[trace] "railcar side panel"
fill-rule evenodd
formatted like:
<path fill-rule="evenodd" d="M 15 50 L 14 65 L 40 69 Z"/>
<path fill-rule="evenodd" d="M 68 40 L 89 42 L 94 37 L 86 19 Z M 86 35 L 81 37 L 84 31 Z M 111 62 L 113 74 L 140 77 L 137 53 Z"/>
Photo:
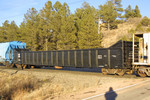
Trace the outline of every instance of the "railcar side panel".
<path fill-rule="evenodd" d="M 109 68 L 114 68 L 115 69 L 120 68 L 124 68 L 122 59 L 123 59 L 122 55 L 123 57 L 122 53 L 122 49 L 120 48 L 116 48 L 114 49 L 109 49 L 108 52 L 110 52 L 108 64 L 110 62 L 109 66 L 110 64 Z"/>
<path fill-rule="evenodd" d="M 70 57 L 69 59 L 69 53 L 68 55 L 69 51 L 64 51 L 64 66 L 70 66 L 69 61 Z"/>
<path fill-rule="evenodd" d="M 91 63 L 90 65 L 91 61 L 91 58 L 88 58 L 92 56 L 90 56 L 90 52 L 89 51 L 91 50 L 83 50 L 82 53 L 82 67 L 91 67 Z"/>
<path fill-rule="evenodd" d="M 44 52 L 43 53 L 43 65 L 47 65 L 47 51 L 46 51 Z"/>
<path fill-rule="evenodd" d="M 82 50 L 78 50 L 73 52 L 77 52 L 75 53 L 75 57 L 76 61 L 75 59 L 76 63 L 76 67 L 82 67 L 83 66 L 82 62 L 83 64 L 83 57 L 82 59 L 83 55 Z"/>
<path fill-rule="evenodd" d="M 97 67 L 101 67 L 113 69 L 127 68 L 131 68 L 132 54 L 132 42 L 128 42 L 120 41 L 118 42 L 109 48 L 104 48 L 90 49 L 72 50 L 67 50 L 49 51 L 16 51 L 14 54 L 14 59 L 15 63 L 30 65 L 45 66 L 55 66 L 78 67 L 86 67 L 90 68 Z M 21 53 L 21 58 L 18 58 L 18 54 Z M 137 52 L 137 57 L 138 55 L 138 49 L 134 51 Z M 18 59 L 20 59 L 20 63 L 19 61 Z M 136 55 L 135 56 L 136 58 Z"/>
<path fill-rule="evenodd" d="M 76 66 L 75 63 L 76 65 L 76 61 L 75 52 L 73 51 L 69 51 L 70 64 L 71 67 L 76 67 Z"/>
<path fill-rule="evenodd" d="M 47 58 L 47 65 L 51 65 L 51 52 L 49 50 L 46 54 Z"/>
<path fill-rule="evenodd" d="M 33 61 L 36 66 L 38 64 L 37 57 L 37 52 L 34 52 L 34 56 Z"/>
<path fill-rule="evenodd" d="M 56 64 L 56 51 L 52 51 L 53 62 L 52 66 L 55 66 Z"/>
<path fill-rule="evenodd" d="M 58 53 L 58 64 L 57 65 L 59 66 L 63 66 L 63 52 L 61 51 L 56 52 Z"/>
<path fill-rule="evenodd" d="M 30 64 L 34 64 L 33 59 L 33 54 L 35 54 L 31 52 L 29 53 L 30 55 L 30 61 L 29 62 Z"/>
<path fill-rule="evenodd" d="M 96 66 L 101 67 L 109 67 L 110 66 L 108 62 L 109 60 L 109 56 L 108 58 L 109 52 L 108 51 L 110 50 L 106 49 L 98 49 L 98 55 L 96 57 L 96 62 L 98 59 L 98 65 Z"/>
<path fill-rule="evenodd" d="M 96 67 L 97 66 L 96 61 L 97 63 L 97 59 L 96 50 L 95 49 L 91 49 L 91 66 L 94 67 L 95 66 Z"/>

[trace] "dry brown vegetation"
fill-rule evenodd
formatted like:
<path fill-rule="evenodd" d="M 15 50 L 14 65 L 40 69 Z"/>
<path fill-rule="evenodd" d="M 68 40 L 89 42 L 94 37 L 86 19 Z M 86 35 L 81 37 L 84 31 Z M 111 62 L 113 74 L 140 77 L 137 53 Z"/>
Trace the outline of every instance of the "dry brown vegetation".
<path fill-rule="evenodd" d="M 103 29 L 102 29 L 101 33 L 102 31 L 103 35 L 102 46 L 105 47 L 105 48 L 110 46 L 115 43 L 121 39 L 125 36 L 129 38 L 130 37 L 132 37 L 132 33 L 128 32 L 132 29 L 135 30 L 137 25 L 138 25 L 141 20 L 141 18 L 129 18 L 125 23 L 119 24 L 118 25 L 118 29 L 109 30 Z"/>
<path fill-rule="evenodd" d="M 10 100 L 16 97 L 18 94 L 21 95 L 27 92 L 30 92 L 39 87 L 38 80 L 34 77 L 31 76 L 31 77 L 18 74 L 14 75 L 12 75 L 5 73 L 0 73 L 0 99 L 3 100 L 3 99 Z"/>
<path fill-rule="evenodd" d="M 0 98 L 3 100 L 3 99 L 8 100 L 43 100 L 48 99 L 48 100 L 52 99 L 63 100 L 69 99 L 70 100 L 72 97 L 77 96 L 80 94 L 85 95 L 92 93 L 98 93 L 107 91 L 107 90 L 110 86 L 114 88 L 115 89 L 138 82 L 139 81 L 143 80 L 144 79 L 134 77 L 136 76 L 131 77 L 105 76 L 100 73 L 82 72 L 67 71 L 51 70 L 38 69 L 30 70 L 21 70 L 17 72 L 19 73 L 13 74 L 17 71 L 16 70 L 8 69 L 3 69 L 3 72 L 0 72 Z"/>
<path fill-rule="evenodd" d="M 20 71 L 16 74 L 11 75 L 16 71 L 10 71 L 9 69 L 7 73 L 0 73 L 0 82 L 1 80 L 0 88 L 2 87 L 4 88 L 0 90 L 1 98 L 2 99 L 25 100 L 34 100 L 32 99 L 40 100 L 44 100 L 47 98 L 53 99 L 54 98 L 60 95 L 66 94 L 79 91 L 93 86 L 97 86 L 100 85 L 100 80 L 98 76 L 93 76 L 90 78 L 91 75 L 88 75 L 88 73 L 84 75 L 83 74 L 82 72 L 70 72 L 62 71 L 62 73 L 59 71 L 52 71 L 49 73 L 48 71 L 44 72 L 36 72 L 24 71 Z"/>

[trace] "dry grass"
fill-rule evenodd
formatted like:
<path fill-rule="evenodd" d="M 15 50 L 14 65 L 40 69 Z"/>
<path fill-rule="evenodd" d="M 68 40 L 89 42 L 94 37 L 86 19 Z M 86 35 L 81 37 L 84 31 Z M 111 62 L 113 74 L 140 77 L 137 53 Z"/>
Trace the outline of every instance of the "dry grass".
<path fill-rule="evenodd" d="M 40 79 L 47 80 L 46 78 L 51 77 L 54 79 L 50 82 L 47 82 L 43 84 L 42 85 L 39 89 L 36 90 L 31 93 L 24 95 L 23 99 L 26 100 L 30 100 L 34 99 L 37 100 L 54 99 L 59 96 L 68 94 L 77 92 L 88 88 L 94 86 L 99 86 L 101 85 L 99 80 L 100 80 L 99 76 L 95 76 L 89 75 L 84 73 L 84 76 L 82 72 L 77 72 L 57 71 L 52 71 L 48 73 L 47 72 L 41 73 L 43 72 L 31 72 Z M 43 77 L 44 76 L 46 77 Z"/>
<path fill-rule="evenodd" d="M 141 20 L 141 18 L 131 18 L 127 20 L 128 21 L 122 24 L 119 24 L 118 27 L 118 29 L 111 30 L 107 31 L 109 30 L 102 30 L 103 36 L 104 36 L 103 39 L 102 46 L 106 48 L 106 47 L 110 47 L 110 46 L 118 41 L 123 37 L 125 36 L 130 37 L 132 36 L 130 32 L 129 34 L 129 30 L 134 29 L 136 29 L 136 27 Z"/>
<path fill-rule="evenodd" d="M 37 71 L 36 69 L 30 70 L 21 70 L 17 73 L 12 75 L 16 70 L 7 69 L 3 69 L 3 72 L 0 72 L 0 99 L 11 100 L 48 100 L 53 99 L 58 100 L 66 100 L 70 99 L 72 95 L 82 94 L 82 93 L 86 95 L 86 94 L 90 93 L 89 91 L 98 91 L 95 89 L 101 90 L 101 92 L 106 91 L 110 86 L 114 88 L 115 89 L 119 87 L 125 86 L 132 83 L 133 82 L 139 81 L 140 80 L 134 77 L 129 78 L 127 77 L 120 77 L 116 76 L 116 77 L 109 75 L 111 76 L 105 76 L 99 73 L 81 72 L 68 71 L 50 70 L 38 69 Z M 63 99 L 63 96 L 70 96 L 68 97 L 64 97 Z"/>
<path fill-rule="evenodd" d="M 5 71 L 8 69 L 3 69 L 3 72 L 0 72 L 0 100 L 34 100 L 44 100 L 48 98 L 52 99 L 61 95 L 79 91 L 94 86 L 98 86 L 100 85 L 99 81 L 100 79 L 99 77 L 94 75 L 95 76 L 88 75 L 88 73 L 84 75 L 83 74 L 82 72 L 70 72 L 62 71 L 62 73 L 59 72 L 61 71 L 43 72 L 39 72 L 21 71 L 17 72 L 19 73 L 13 74 L 11 74 L 15 72 L 15 70 L 11 70 Z"/>
<path fill-rule="evenodd" d="M 3 100 L 10 100 L 14 98 L 19 94 L 19 95 L 23 94 L 27 92 L 30 92 L 39 87 L 38 80 L 34 77 L 30 77 L 18 74 L 14 75 L 12 75 L 4 73 L 0 73 L 0 99 Z"/>

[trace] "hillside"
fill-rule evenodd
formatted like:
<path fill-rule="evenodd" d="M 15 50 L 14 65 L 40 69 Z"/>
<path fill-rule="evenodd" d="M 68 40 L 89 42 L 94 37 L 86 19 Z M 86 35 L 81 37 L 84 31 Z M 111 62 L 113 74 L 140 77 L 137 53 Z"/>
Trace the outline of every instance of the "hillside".
<path fill-rule="evenodd" d="M 107 30 L 103 28 L 102 27 L 101 31 L 103 34 L 102 46 L 105 48 L 106 48 L 110 46 L 115 43 L 121 39 L 125 36 L 127 37 L 131 37 L 131 34 L 133 33 L 129 33 L 129 30 L 134 29 L 135 29 L 138 24 L 141 20 L 141 18 L 131 18 L 133 19 L 128 19 L 125 23 L 119 24 L 118 25 L 118 29 L 111 30 Z"/>

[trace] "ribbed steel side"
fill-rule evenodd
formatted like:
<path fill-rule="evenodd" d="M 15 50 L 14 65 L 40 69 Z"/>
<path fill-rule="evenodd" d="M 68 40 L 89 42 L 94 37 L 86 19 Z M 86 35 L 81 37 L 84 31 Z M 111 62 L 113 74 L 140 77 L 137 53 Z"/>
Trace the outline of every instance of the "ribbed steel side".
<path fill-rule="evenodd" d="M 20 50 L 22 51 L 16 50 L 14 53 L 14 62 L 17 63 L 25 64 L 29 65 L 46 66 L 56 66 L 75 67 L 86 67 L 91 68 L 96 67 L 115 68 L 130 68 L 131 66 L 132 61 L 131 57 L 132 49 L 132 42 L 120 41 L 118 42 L 109 48 L 104 48 L 90 49 L 72 50 L 67 50 L 49 51 L 26 51 Z M 21 53 L 21 58 L 19 63 L 18 59 L 18 54 Z M 135 57 L 138 56 L 138 47 L 137 45 L 137 50 L 134 52 L 137 52 L 135 56 Z"/>

